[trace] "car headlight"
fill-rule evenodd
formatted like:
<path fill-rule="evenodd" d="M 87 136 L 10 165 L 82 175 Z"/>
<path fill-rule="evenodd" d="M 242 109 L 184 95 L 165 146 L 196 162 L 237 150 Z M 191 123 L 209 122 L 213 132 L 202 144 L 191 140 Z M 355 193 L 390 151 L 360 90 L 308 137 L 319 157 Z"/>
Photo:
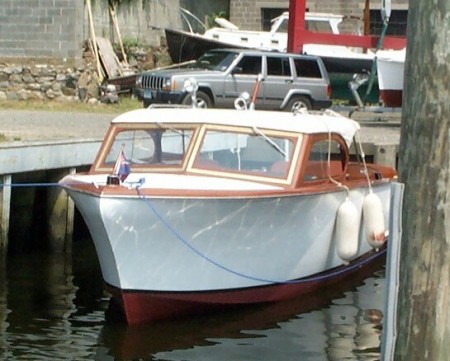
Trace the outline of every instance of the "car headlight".
<path fill-rule="evenodd" d="M 162 89 L 163 91 L 167 91 L 176 90 L 174 89 L 172 89 L 172 83 L 170 78 L 166 78 L 168 79 L 164 79 L 162 86 L 161 90 Z M 175 82 L 174 84 L 174 88 L 175 88 Z"/>
<path fill-rule="evenodd" d="M 196 92 L 198 89 L 198 84 L 196 80 L 196 79 L 191 77 L 191 78 L 186 79 L 183 86 L 184 90 L 185 91 L 189 93 Z"/>
<path fill-rule="evenodd" d="M 142 86 L 142 77 L 143 76 L 140 75 L 136 76 L 135 86 L 138 88 L 141 88 Z"/>

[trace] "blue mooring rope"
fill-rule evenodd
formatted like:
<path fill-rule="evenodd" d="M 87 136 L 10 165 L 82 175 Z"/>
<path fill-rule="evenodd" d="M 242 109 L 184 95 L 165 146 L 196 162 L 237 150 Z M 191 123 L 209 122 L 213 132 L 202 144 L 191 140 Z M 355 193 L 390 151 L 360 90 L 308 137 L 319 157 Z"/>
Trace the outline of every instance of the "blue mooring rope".
<path fill-rule="evenodd" d="M 179 240 L 192 251 L 204 259 L 208 262 L 221 269 L 232 274 L 251 280 L 272 284 L 294 284 L 320 281 L 325 279 L 334 277 L 358 268 L 367 263 L 383 255 L 386 251 L 385 249 L 374 253 L 357 264 L 351 265 L 332 272 L 326 275 L 322 275 L 295 280 L 288 280 L 282 281 L 263 278 L 245 274 L 234 270 L 227 267 L 212 259 L 197 249 L 176 230 L 161 214 L 154 206 L 148 197 L 145 196 L 140 190 L 140 183 L 136 187 L 137 195 L 147 204 L 152 211 L 168 230 Z M 67 183 L 12 183 L 10 184 L 0 183 L 0 188 L 7 187 L 16 188 L 33 187 L 63 187 L 69 184 Z"/>
<path fill-rule="evenodd" d="M 384 254 L 387 250 L 383 250 L 376 252 L 360 262 L 360 263 L 348 266 L 344 268 L 334 271 L 329 274 L 294 280 L 287 280 L 283 281 L 267 279 L 253 276 L 242 273 L 229 268 L 212 259 L 201 252 L 197 249 L 187 240 L 173 227 L 164 218 L 145 195 L 141 193 L 139 187 L 136 187 L 137 192 L 141 199 L 143 199 L 157 217 L 173 235 L 195 253 L 210 263 L 223 270 L 241 277 L 252 280 L 257 281 L 274 284 L 294 284 L 312 282 L 318 281 L 337 276 L 361 267 L 363 265 Z"/>
<path fill-rule="evenodd" d="M 0 188 L 7 187 L 14 188 L 18 188 L 23 187 L 21 188 L 28 187 L 64 187 L 64 184 L 56 183 L 10 183 L 0 183 Z"/>

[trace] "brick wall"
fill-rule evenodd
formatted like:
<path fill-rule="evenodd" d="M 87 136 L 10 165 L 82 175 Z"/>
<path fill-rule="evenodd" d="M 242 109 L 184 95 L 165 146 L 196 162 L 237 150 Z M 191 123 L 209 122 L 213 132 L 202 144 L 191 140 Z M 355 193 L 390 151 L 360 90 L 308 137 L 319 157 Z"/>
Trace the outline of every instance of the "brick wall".
<path fill-rule="evenodd" d="M 15 58 L 61 58 L 80 59 L 82 55 L 82 30 L 84 5 L 83 1 L 67 0 L 0 0 L 0 57 Z"/>

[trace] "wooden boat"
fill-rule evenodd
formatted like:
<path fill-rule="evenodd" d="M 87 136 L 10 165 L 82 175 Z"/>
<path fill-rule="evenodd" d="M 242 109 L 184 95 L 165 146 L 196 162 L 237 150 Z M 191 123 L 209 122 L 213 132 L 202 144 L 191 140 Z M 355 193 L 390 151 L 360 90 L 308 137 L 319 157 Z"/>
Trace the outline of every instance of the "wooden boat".
<path fill-rule="evenodd" d="M 404 75 L 404 68 L 406 52 L 406 48 L 402 50 L 379 50 L 376 54 L 377 72 L 380 94 L 381 99 L 386 107 L 402 107 L 402 99 Z"/>
<path fill-rule="evenodd" d="M 119 303 L 128 323 L 134 324 L 170 318 L 196 311 L 234 305 L 271 302 L 292 298 L 342 279 L 382 256 L 389 218 L 391 194 L 396 177 L 395 170 L 382 166 L 350 161 L 349 146 L 360 128 L 357 122 L 329 111 L 315 114 L 241 110 L 180 108 L 149 108 L 131 111 L 117 117 L 112 121 L 95 161 L 88 172 L 66 176 L 60 182 L 73 200 L 84 218 L 94 241 L 104 280 L 108 289 Z"/>
<path fill-rule="evenodd" d="M 283 14 L 272 20 L 272 26 L 270 31 L 255 31 L 243 30 L 223 19 L 216 19 L 221 26 L 211 28 L 202 33 L 195 32 L 191 26 L 189 31 L 166 28 L 165 32 L 169 53 L 173 62 L 178 63 L 196 59 L 209 50 L 220 48 L 251 48 L 274 51 L 287 52 L 287 26 L 289 18 L 289 12 L 284 12 Z M 329 73 L 363 73 L 370 72 L 375 53 L 359 51 L 345 46 L 333 45 L 305 44 L 303 48 L 304 53 L 321 57 Z M 306 27 L 310 30 L 336 34 L 340 33 L 339 27 L 346 17 L 342 15 L 307 12 L 305 16 Z"/>

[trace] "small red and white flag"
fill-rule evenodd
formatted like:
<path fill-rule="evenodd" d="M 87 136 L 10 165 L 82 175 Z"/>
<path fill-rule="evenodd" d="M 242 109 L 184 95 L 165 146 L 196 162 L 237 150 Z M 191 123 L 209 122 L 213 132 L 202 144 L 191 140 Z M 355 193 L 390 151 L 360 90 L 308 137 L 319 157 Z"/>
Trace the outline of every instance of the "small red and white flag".
<path fill-rule="evenodd" d="M 121 182 L 122 182 L 126 179 L 130 172 L 130 164 L 129 162 L 126 158 L 124 151 L 124 147 L 122 147 L 122 148 L 118 155 L 113 171 L 113 175 L 117 175 L 119 178 Z"/>

